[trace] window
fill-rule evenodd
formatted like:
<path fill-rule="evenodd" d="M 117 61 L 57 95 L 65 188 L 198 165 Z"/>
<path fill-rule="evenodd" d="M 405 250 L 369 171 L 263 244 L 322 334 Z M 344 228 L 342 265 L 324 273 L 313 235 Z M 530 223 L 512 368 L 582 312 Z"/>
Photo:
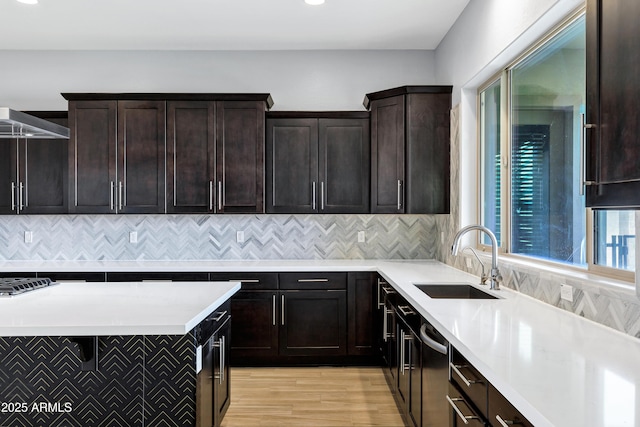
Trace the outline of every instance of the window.
<path fill-rule="evenodd" d="M 622 211 L 592 211 L 585 208 L 585 200 L 580 187 L 581 161 L 581 115 L 585 110 L 585 20 L 583 14 L 570 20 L 505 70 L 500 77 L 491 81 L 479 91 L 480 188 L 480 221 L 497 235 L 502 250 L 513 254 L 583 268 L 597 266 L 620 270 L 635 271 L 635 238 L 634 213 Z M 489 244 L 488 240 L 483 237 L 482 244 Z"/>

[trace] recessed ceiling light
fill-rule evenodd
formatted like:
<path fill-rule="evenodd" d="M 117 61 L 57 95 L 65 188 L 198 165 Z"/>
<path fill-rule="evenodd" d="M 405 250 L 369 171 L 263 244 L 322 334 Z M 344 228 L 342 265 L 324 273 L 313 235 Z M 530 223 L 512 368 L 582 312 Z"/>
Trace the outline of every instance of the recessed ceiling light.
<path fill-rule="evenodd" d="M 305 3 L 311 5 L 319 5 L 324 4 L 325 0 L 305 0 Z"/>
<path fill-rule="evenodd" d="M 39 3 L 38 2 L 38 0 L 17 0 L 18 2 L 31 5 Z"/>

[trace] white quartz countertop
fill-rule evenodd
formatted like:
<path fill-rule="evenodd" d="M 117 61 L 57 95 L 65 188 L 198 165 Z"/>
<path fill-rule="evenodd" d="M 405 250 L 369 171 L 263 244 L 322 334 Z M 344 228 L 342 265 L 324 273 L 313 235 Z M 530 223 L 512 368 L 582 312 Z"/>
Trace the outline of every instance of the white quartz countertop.
<path fill-rule="evenodd" d="M 221 261 L 163 262 L 159 261 L 111 262 L 0 262 L 0 272 L 22 271 L 211 271 L 247 272 L 252 271 L 377 271 L 457 348 L 504 395 L 536 426 L 579 427 L 590 426 L 601 427 L 640 426 L 640 340 L 626 335 L 505 288 L 492 292 L 500 298 L 496 300 L 458 300 L 432 299 L 415 287 L 414 283 L 477 283 L 479 278 L 434 261 L 399 261 L 367 260 L 361 261 L 327 260 L 320 261 Z M 7 314 L 0 304 L 0 331 L 24 318 L 14 311 L 16 317 Z M 128 303 L 128 307 L 137 306 L 135 300 Z M 159 303 L 170 307 L 170 302 L 165 300 Z M 158 283 L 163 287 L 171 284 Z M 211 284 L 212 288 L 222 284 Z"/>
<path fill-rule="evenodd" d="M 240 289 L 240 282 L 128 282 L 68 283 L 62 282 L 56 285 L 12 297 L 0 297 L 0 336 L 107 336 L 130 335 L 183 335 L 192 329 Z"/>

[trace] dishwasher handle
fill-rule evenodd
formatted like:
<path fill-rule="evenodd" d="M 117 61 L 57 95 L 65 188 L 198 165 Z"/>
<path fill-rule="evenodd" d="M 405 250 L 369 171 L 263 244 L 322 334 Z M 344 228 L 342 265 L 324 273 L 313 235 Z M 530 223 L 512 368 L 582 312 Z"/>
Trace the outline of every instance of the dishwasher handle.
<path fill-rule="evenodd" d="M 446 345 L 439 343 L 427 335 L 426 329 L 428 325 L 423 323 L 420 329 L 420 336 L 423 343 L 432 349 L 444 355 L 448 355 L 448 349 Z"/>

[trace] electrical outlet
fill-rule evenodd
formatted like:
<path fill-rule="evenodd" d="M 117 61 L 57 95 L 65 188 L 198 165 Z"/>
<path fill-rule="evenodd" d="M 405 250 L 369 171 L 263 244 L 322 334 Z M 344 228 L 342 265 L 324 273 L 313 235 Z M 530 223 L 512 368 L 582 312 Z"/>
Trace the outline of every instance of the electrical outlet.
<path fill-rule="evenodd" d="M 244 243 L 245 240 L 244 231 L 237 231 L 236 235 L 236 239 L 237 243 Z"/>
<path fill-rule="evenodd" d="M 131 231 L 129 234 L 129 242 L 132 243 L 137 243 L 138 241 L 138 236 L 136 231 Z"/>
<path fill-rule="evenodd" d="M 561 295 L 561 299 L 565 300 L 569 302 L 573 302 L 573 287 L 569 285 L 565 284 L 561 284 L 561 290 L 560 288 Z"/>
<path fill-rule="evenodd" d="M 31 231 L 25 231 L 24 234 L 24 242 L 27 243 L 32 243 L 33 241 L 33 232 Z"/>
<path fill-rule="evenodd" d="M 358 243 L 364 243 L 365 241 L 365 231 L 359 231 L 357 235 Z"/>
<path fill-rule="evenodd" d="M 441 233 L 441 243 L 444 244 L 445 242 L 445 234 L 443 230 Z"/>

